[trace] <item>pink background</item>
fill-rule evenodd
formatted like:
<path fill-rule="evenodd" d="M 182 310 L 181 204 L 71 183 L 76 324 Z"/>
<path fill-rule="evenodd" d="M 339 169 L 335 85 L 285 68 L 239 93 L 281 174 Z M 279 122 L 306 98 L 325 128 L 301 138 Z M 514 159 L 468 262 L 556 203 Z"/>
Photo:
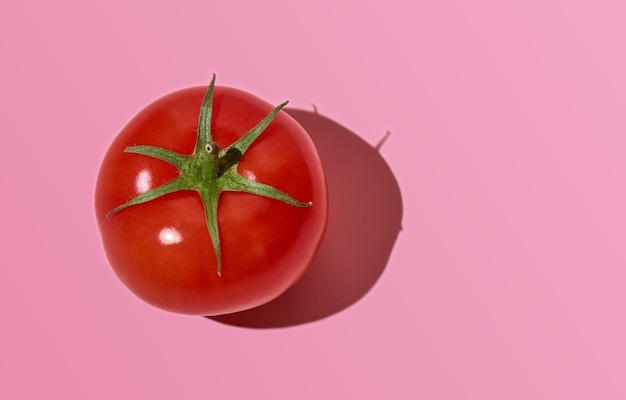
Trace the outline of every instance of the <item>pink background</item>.
<path fill-rule="evenodd" d="M 0 399 L 249 399 L 626 399 L 626 270 L 626 52 L 625 2 L 598 0 L 358 1 L 61 1 L 3 2 L 0 8 L 0 111 L 2 118 L 0 268 Z M 374 146 L 388 129 L 392 134 L 381 150 L 402 190 L 403 226 L 383 275 L 369 293 L 352 306 L 319 321 L 277 329 L 252 329 L 163 312 L 138 301 L 116 278 L 105 260 L 93 212 L 93 187 L 100 160 L 113 137 L 136 112 L 156 98 L 175 89 L 207 83 L 214 71 L 220 83 L 246 89 L 274 103 L 290 98 L 292 107 L 309 110 L 313 102 L 321 112 Z"/>

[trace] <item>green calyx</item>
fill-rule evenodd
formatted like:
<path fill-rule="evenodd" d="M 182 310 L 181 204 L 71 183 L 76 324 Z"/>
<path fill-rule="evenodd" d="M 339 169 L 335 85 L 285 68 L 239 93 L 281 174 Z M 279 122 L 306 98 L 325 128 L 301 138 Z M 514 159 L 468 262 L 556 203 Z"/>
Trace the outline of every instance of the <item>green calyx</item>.
<path fill-rule="evenodd" d="M 214 74 L 202 104 L 200 113 L 197 139 L 193 155 L 184 155 L 163 148 L 146 145 L 126 147 L 125 152 L 149 156 L 166 162 L 177 168 L 180 175 L 172 180 L 137 196 L 107 213 L 107 218 L 128 207 L 148 202 L 168 194 L 184 190 L 195 190 L 200 195 L 204 208 L 206 222 L 217 258 L 217 272 L 220 276 L 222 268 L 218 221 L 218 202 L 220 194 L 225 191 L 235 191 L 249 193 L 281 201 L 294 206 L 301 207 L 311 206 L 312 202 L 305 203 L 294 199 L 283 192 L 271 186 L 245 178 L 237 172 L 237 165 L 245 153 L 272 121 L 276 115 L 288 102 L 285 102 L 276 107 L 260 122 L 247 133 L 234 143 L 223 149 L 212 139 L 211 129 L 213 94 L 215 76 Z"/>

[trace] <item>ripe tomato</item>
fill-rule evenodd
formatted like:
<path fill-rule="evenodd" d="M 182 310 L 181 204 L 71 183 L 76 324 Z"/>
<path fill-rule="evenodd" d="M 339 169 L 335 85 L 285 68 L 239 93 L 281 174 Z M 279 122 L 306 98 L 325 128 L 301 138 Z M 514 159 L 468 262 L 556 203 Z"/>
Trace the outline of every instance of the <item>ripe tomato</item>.
<path fill-rule="evenodd" d="M 278 106 L 274 108 L 263 100 L 238 89 L 214 86 L 214 76 L 210 86 L 184 89 L 162 97 L 137 114 L 113 141 L 104 158 L 97 178 L 95 204 L 97 219 L 107 257 L 118 277 L 135 294 L 152 305 L 174 312 L 198 315 L 217 315 L 249 309 L 274 299 L 297 281 L 311 264 L 321 242 L 327 224 L 328 202 L 325 175 L 315 147 L 304 129 Z"/>

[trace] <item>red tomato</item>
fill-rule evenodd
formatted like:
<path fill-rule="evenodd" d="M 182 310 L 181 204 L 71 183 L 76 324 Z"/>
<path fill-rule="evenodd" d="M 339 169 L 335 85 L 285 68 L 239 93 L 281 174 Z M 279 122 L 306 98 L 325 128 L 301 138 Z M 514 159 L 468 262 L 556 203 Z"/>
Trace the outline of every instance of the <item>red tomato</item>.
<path fill-rule="evenodd" d="M 150 304 L 169 311 L 198 315 L 217 315 L 245 310 L 265 303 L 277 297 L 298 280 L 312 263 L 326 228 L 328 208 L 326 180 L 316 149 L 304 129 L 283 111 L 252 95 L 234 88 L 214 87 L 214 80 L 210 86 L 185 89 L 165 96 L 151 104 L 132 119 L 111 144 L 101 165 L 96 185 L 95 208 L 106 255 L 116 274 L 131 291 Z"/>

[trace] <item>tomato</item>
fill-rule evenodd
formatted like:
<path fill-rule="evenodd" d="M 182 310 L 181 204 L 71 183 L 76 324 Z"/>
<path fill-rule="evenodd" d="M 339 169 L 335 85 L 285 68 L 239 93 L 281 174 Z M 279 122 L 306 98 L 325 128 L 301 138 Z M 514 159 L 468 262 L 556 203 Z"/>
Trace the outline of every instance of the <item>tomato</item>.
<path fill-rule="evenodd" d="M 148 303 L 165 310 L 192 315 L 218 315 L 252 308 L 274 299 L 295 283 L 312 263 L 324 235 L 328 216 L 328 199 L 325 175 L 315 147 L 304 129 L 281 109 L 286 103 L 274 108 L 268 103 L 242 90 L 214 85 L 215 75 L 210 86 L 184 89 L 159 98 L 134 117 L 113 141 L 103 159 L 96 183 L 95 211 L 106 255 L 117 276 L 133 292 Z"/>

